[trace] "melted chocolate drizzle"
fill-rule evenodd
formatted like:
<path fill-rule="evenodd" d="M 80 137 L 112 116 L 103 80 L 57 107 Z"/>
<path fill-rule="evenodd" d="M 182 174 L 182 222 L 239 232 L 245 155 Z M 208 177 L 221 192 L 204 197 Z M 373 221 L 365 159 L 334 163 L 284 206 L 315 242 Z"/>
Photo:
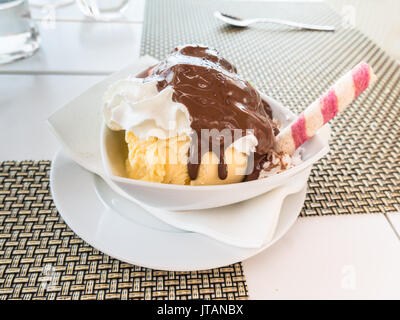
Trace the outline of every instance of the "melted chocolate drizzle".
<path fill-rule="evenodd" d="M 218 174 L 220 179 L 226 179 L 228 173 L 224 157 L 225 149 L 232 143 L 235 136 L 233 130 L 241 130 L 242 136 L 246 135 L 246 129 L 252 130 L 258 142 L 254 156 L 254 169 L 244 180 L 252 180 L 257 179 L 268 152 L 272 149 L 276 132 L 271 121 L 272 113 L 269 104 L 262 100 L 258 92 L 246 81 L 239 76 L 235 67 L 221 56 L 216 50 L 201 45 L 187 45 L 182 47 L 177 47 L 168 58 L 155 66 L 148 79 L 157 79 L 157 87 L 160 92 L 169 85 L 174 89 L 173 100 L 185 105 L 191 118 L 191 127 L 197 136 L 192 136 L 188 160 L 188 170 L 191 180 L 197 179 L 201 159 L 204 153 L 211 151 L 215 153 L 219 159 Z M 202 136 L 201 128 L 211 130 L 209 135 Z"/>

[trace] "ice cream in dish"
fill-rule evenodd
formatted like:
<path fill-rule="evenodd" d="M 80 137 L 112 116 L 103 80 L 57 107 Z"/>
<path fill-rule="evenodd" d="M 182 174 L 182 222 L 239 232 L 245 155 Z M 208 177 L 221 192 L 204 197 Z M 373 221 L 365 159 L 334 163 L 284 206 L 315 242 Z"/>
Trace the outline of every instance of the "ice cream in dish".
<path fill-rule="evenodd" d="M 262 100 L 256 89 L 238 75 L 235 67 L 219 55 L 217 51 L 203 46 L 189 45 L 176 48 L 170 56 L 155 67 L 148 73 L 122 80 L 111 86 L 105 95 L 105 118 L 108 126 L 113 130 L 125 130 L 129 151 L 127 163 L 127 172 L 131 178 L 148 181 L 178 184 L 221 184 L 238 182 L 257 178 L 268 153 L 274 145 L 275 134 L 279 132 L 277 126 L 272 120 L 272 113 L 268 103 Z M 249 170 L 249 157 L 253 160 L 252 165 L 255 170 Z"/>
<path fill-rule="evenodd" d="M 185 45 L 177 48 L 162 62 L 138 75 L 121 80 L 110 86 L 104 97 L 104 114 L 107 126 L 113 130 L 125 130 L 125 138 L 128 148 L 128 157 L 126 161 L 127 174 L 131 179 L 185 185 L 209 185 L 233 183 L 258 179 L 290 168 L 298 162 L 293 152 L 314 133 L 355 98 L 373 79 L 372 71 L 368 65 L 363 64 L 349 76 L 316 103 L 306 109 L 300 118 L 280 132 L 279 126 L 272 117 L 271 108 L 252 85 L 237 74 L 236 68 L 216 51 L 205 46 L 195 45 Z M 348 89 L 350 80 L 353 89 Z"/>

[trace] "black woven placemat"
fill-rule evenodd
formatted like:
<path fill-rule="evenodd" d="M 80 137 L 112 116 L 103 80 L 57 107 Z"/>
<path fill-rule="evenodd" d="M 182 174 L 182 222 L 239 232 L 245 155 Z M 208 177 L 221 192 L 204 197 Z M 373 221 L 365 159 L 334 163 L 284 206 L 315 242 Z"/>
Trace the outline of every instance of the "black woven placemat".
<path fill-rule="evenodd" d="M 247 299 L 247 289 L 241 263 L 215 269 L 190 272 L 178 272 L 154 270 L 124 263 L 98 251 L 83 241 L 65 224 L 53 203 L 49 188 L 49 179 L 50 161 L 27 161 L 21 162 L 8 161 L 0 163 L 0 299 L 233 299 Z"/>
<path fill-rule="evenodd" d="M 307 199 L 301 216 L 339 214 L 392 212 L 400 210 L 400 128 L 398 118 L 400 111 L 400 66 L 367 37 L 357 30 L 346 25 L 338 14 L 325 3 L 300 2 L 254 2 L 206 0 L 148 0 L 146 4 L 146 15 L 142 39 L 141 54 L 148 54 L 160 59 L 164 58 L 176 45 L 188 43 L 202 43 L 216 48 L 229 60 L 238 67 L 240 73 L 247 77 L 258 88 L 298 113 L 316 99 L 341 75 L 363 60 L 372 65 L 378 77 L 378 81 L 357 99 L 351 106 L 332 122 L 331 153 L 315 165 L 310 178 Z M 318 24 L 335 24 L 338 29 L 334 33 L 303 31 L 275 25 L 259 25 L 246 29 L 229 28 L 212 16 L 215 10 L 246 18 L 264 16 L 289 19 Z"/>

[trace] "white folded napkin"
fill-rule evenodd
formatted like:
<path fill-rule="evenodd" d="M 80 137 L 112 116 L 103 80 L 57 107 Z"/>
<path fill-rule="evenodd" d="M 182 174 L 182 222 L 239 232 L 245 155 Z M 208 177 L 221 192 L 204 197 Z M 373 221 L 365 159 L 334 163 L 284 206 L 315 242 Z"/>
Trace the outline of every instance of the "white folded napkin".
<path fill-rule="evenodd" d="M 310 170 L 308 170 L 292 177 L 285 186 L 276 188 L 271 191 L 252 199 L 231 205 L 221 207 L 202 210 L 182 211 L 168 211 L 145 206 L 146 210 L 165 222 L 174 226 L 174 227 L 207 235 L 215 239 L 228 244 L 240 247 L 249 248 L 258 248 L 272 240 L 278 223 L 281 208 L 284 200 L 288 195 L 299 192 L 304 187 L 309 175 Z"/>
<path fill-rule="evenodd" d="M 250 200 L 224 207 L 201 210 L 173 212 L 150 207 L 129 196 L 105 176 L 100 153 L 100 135 L 102 119 L 102 97 L 107 87 L 116 80 L 135 74 L 157 63 L 157 60 L 149 56 L 144 56 L 131 65 L 121 71 L 114 73 L 86 91 L 51 115 L 48 120 L 48 124 L 66 153 L 75 161 L 86 169 L 101 176 L 113 190 L 132 201 L 140 205 L 146 210 L 166 223 L 178 228 L 203 234 L 222 242 L 239 247 L 252 248 L 258 248 L 272 239 L 277 225 L 282 204 L 287 195 L 298 192 L 303 188 L 307 181 L 311 168 L 292 177 L 291 183 Z"/>

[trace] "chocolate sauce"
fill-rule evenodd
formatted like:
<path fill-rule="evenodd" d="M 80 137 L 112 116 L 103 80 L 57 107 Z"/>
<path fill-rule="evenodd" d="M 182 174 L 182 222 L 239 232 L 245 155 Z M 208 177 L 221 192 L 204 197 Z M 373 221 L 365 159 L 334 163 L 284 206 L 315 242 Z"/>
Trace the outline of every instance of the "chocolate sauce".
<path fill-rule="evenodd" d="M 173 100 L 185 105 L 188 110 L 191 119 L 191 127 L 196 134 L 192 138 L 189 150 L 188 167 L 189 175 L 192 180 L 197 179 L 200 161 L 204 153 L 210 151 L 214 152 L 219 159 L 218 174 L 220 179 L 225 179 L 227 175 L 227 168 L 224 157 L 225 149 L 232 143 L 235 136 L 233 130 L 241 130 L 242 136 L 246 135 L 246 129 L 252 130 L 258 142 L 254 156 L 254 170 L 244 180 L 252 180 L 257 179 L 265 156 L 273 147 L 274 139 L 274 127 L 271 121 L 272 112 L 268 103 L 262 100 L 258 92 L 246 81 L 239 76 L 235 67 L 221 56 L 216 50 L 201 45 L 188 45 L 181 47 L 177 47 L 168 58 L 156 66 L 149 77 L 157 80 L 157 87 L 160 92 L 169 85 L 174 89 Z M 201 129 L 211 130 L 209 135 L 203 136 Z"/>

